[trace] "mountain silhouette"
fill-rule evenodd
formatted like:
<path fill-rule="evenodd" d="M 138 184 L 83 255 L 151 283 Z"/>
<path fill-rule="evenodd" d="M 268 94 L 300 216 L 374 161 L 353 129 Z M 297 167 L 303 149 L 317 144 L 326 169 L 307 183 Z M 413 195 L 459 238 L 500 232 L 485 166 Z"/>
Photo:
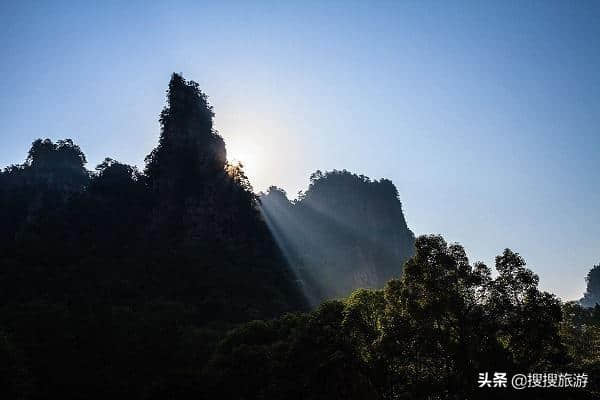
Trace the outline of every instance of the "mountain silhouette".
<path fill-rule="evenodd" d="M 273 186 L 260 198 L 264 216 L 280 245 L 301 278 L 308 297 L 314 305 L 325 299 L 347 296 L 352 290 L 359 288 L 381 288 L 389 279 L 400 276 L 404 262 L 413 255 L 415 238 L 406 223 L 396 187 L 388 179 L 372 180 L 365 176 L 353 174 L 345 170 L 324 173 L 318 171 L 311 175 L 309 189 L 291 203 L 283 190 Z"/>

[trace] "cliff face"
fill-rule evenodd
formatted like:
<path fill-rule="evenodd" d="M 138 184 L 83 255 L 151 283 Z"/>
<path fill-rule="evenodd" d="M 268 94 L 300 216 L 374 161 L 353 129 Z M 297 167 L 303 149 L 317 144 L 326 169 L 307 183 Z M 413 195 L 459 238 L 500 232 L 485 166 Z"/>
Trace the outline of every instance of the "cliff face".
<path fill-rule="evenodd" d="M 247 241 L 260 236 L 255 231 L 264 229 L 256 208 L 256 202 L 250 186 L 241 170 L 228 165 L 225 144 L 222 138 L 213 128 L 214 114 L 205 94 L 200 91 L 197 84 L 174 73 L 167 94 L 168 104 L 159 116 L 162 129 L 158 145 L 147 158 L 146 172 L 155 201 L 153 213 L 152 231 L 159 236 L 190 243 L 225 242 Z"/>
<path fill-rule="evenodd" d="M 413 254 L 414 235 L 407 227 L 396 188 L 389 180 L 373 181 L 366 177 L 353 174 L 346 171 L 334 171 L 323 174 L 319 170 L 311 178 L 309 189 L 294 202 L 289 202 L 283 191 L 273 188 L 261 198 L 262 209 L 266 219 L 302 278 L 313 301 L 319 301 L 323 298 L 340 297 L 359 287 L 382 287 L 387 280 L 400 274 L 403 263 Z"/>
<path fill-rule="evenodd" d="M 222 217 L 227 218 L 222 209 L 232 188 L 227 186 L 225 170 L 226 162 L 226 154 L 225 143 L 213 128 L 213 111 L 207 101 L 207 97 L 201 92 L 195 82 L 189 82 L 175 73 L 171 80 L 167 94 L 168 105 L 162 112 L 160 118 L 162 129 L 159 144 L 146 159 L 147 163 L 146 171 L 156 202 L 154 210 L 154 230 L 176 232 L 181 238 L 196 240 L 226 238 L 232 232 L 231 221 L 221 221 Z"/>
<path fill-rule="evenodd" d="M 258 211 L 257 200 L 247 179 L 240 166 L 231 165 L 227 162 L 225 144 L 222 138 L 213 128 L 213 112 L 205 94 L 200 91 L 197 84 L 174 73 L 167 94 L 168 102 L 160 117 L 162 130 L 158 145 L 147 158 L 146 174 L 154 202 L 151 227 L 151 242 L 169 243 L 169 248 L 185 248 L 186 252 L 210 254 L 202 257 L 210 269 L 218 269 L 218 272 L 205 275 L 203 285 L 211 287 L 212 295 L 241 308 L 252 308 L 241 313 L 255 318 L 304 308 L 306 303 L 293 276 Z M 225 299 L 225 294 L 234 292 L 234 288 L 241 288 L 240 297 Z"/>
<path fill-rule="evenodd" d="M 583 297 L 579 302 L 584 307 L 588 307 L 592 308 L 597 306 L 600 302 L 600 263 L 593 266 L 588 273 L 585 279 L 586 283 L 586 290 Z"/>

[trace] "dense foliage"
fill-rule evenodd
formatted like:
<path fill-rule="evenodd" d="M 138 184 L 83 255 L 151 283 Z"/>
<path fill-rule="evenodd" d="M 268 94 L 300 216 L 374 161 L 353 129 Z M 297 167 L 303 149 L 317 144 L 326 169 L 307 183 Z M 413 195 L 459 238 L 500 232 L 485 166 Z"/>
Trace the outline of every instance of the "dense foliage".
<path fill-rule="evenodd" d="M 274 321 L 252 322 L 234 330 L 220 343 L 207 369 L 213 385 L 213 393 L 222 393 L 225 398 L 314 399 L 470 399 L 504 398 L 545 399 L 597 398 L 599 387 L 597 381 L 600 363 L 598 352 L 598 311 L 591 313 L 572 303 L 563 306 L 553 295 L 538 290 L 536 275 L 526 268 L 523 258 L 508 249 L 496 258 L 497 277 L 492 278 L 490 269 L 481 263 L 470 265 L 461 245 L 449 245 L 439 236 L 422 236 L 416 240 L 416 253 L 406 264 L 401 278 L 389 281 L 383 290 L 358 290 L 344 300 L 325 302 L 310 314 L 288 315 Z M 477 382 L 478 372 L 503 371 L 509 373 L 584 371 L 591 375 L 591 386 L 585 389 L 527 389 L 521 392 L 506 388 L 479 388 Z"/>

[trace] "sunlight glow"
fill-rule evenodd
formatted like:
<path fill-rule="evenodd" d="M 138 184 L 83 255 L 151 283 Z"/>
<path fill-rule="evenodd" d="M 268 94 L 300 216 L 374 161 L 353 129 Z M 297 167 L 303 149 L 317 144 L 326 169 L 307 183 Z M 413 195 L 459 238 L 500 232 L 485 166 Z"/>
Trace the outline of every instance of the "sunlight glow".
<path fill-rule="evenodd" d="M 241 163 L 244 171 L 250 182 L 254 185 L 258 177 L 263 173 L 263 163 L 264 157 L 259 147 L 249 143 L 243 143 L 231 141 L 227 149 L 229 162 L 234 164 Z"/>

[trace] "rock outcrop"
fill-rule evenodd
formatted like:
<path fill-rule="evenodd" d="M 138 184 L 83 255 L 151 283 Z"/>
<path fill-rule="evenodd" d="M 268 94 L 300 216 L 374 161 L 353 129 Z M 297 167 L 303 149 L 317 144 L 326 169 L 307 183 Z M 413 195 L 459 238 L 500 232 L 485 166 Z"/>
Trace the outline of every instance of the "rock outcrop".
<path fill-rule="evenodd" d="M 304 283 L 306 291 L 314 303 L 326 298 L 345 296 L 355 288 L 364 287 L 382 287 L 389 278 L 400 276 L 403 263 L 413 254 L 414 236 L 407 226 L 396 188 L 391 181 L 384 179 L 377 181 L 345 171 L 335 171 L 324 173 L 317 171 L 311 178 L 310 188 L 292 203 L 288 200 L 284 191 L 274 187 L 261 196 L 262 209 L 266 220 Z"/>

